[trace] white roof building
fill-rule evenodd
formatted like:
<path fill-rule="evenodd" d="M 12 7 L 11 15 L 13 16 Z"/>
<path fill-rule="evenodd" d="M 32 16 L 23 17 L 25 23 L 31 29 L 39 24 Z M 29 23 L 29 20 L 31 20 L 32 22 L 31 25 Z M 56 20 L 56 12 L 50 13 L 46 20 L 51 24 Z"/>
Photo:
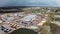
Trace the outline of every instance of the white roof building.
<path fill-rule="evenodd" d="M 28 15 L 26 16 L 20 20 L 24 21 L 30 21 L 36 17 L 36 15 Z"/>

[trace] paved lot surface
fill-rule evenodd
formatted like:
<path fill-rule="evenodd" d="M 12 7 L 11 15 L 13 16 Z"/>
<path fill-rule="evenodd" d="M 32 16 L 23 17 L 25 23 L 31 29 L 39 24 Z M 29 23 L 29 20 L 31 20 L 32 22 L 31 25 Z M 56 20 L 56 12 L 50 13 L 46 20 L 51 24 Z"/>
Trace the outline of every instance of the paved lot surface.
<path fill-rule="evenodd" d="M 4 32 L 0 30 L 0 34 L 8 34 Z"/>
<path fill-rule="evenodd" d="M 56 31 L 52 33 L 54 34 L 60 34 L 60 27 L 56 27 L 58 28 L 55 30 Z"/>

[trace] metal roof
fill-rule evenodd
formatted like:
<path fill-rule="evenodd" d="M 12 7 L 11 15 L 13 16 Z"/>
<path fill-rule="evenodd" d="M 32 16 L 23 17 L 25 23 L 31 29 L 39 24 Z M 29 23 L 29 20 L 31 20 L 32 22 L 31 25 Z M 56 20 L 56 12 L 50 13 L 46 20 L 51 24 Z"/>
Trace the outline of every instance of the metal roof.
<path fill-rule="evenodd" d="M 26 21 L 30 21 L 34 18 L 35 18 L 36 15 L 28 15 L 26 16 L 20 20 Z"/>

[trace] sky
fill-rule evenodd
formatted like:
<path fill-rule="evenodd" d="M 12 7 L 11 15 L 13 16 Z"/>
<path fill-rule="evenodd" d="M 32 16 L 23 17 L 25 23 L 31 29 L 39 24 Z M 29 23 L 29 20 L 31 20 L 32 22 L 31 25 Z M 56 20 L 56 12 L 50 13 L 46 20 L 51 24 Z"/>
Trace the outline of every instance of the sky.
<path fill-rule="evenodd" d="M 60 7 L 60 0 L 0 0 L 0 7 L 11 6 L 49 6 L 56 7 Z"/>

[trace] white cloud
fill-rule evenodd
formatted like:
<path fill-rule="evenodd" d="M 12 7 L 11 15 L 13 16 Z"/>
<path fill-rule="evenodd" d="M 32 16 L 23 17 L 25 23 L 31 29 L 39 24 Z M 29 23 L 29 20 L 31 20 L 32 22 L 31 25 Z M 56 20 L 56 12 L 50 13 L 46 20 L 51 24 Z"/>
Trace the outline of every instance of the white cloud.
<path fill-rule="evenodd" d="M 41 6 L 60 6 L 60 0 L 0 0 L 0 6 L 5 6 L 14 5 L 18 5 L 16 6 L 21 5 L 33 5 L 36 6 L 34 5 L 38 6 L 36 5 Z"/>

